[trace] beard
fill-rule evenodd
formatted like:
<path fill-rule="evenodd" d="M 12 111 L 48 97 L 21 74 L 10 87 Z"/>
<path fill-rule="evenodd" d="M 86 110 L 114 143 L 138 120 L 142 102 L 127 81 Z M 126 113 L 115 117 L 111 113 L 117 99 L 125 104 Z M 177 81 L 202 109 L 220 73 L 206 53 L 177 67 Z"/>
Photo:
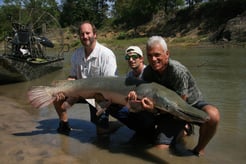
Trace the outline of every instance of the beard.
<path fill-rule="evenodd" d="M 90 47 L 95 41 L 95 37 L 89 37 L 88 39 L 84 39 L 81 41 L 83 45 L 83 46 L 88 47 Z"/>

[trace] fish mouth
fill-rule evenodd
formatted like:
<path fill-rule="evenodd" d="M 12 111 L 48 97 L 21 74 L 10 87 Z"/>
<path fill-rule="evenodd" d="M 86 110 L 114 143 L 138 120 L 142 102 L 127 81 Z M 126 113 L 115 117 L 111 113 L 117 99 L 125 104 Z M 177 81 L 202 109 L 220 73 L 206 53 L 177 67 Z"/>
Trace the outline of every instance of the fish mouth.
<path fill-rule="evenodd" d="M 203 115 L 205 116 L 199 116 L 199 114 L 194 114 L 186 112 L 180 108 L 170 109 L 170 106 L 166 106 L 165 109 L 161 108 L 162 109 L 158 108 L 161 111 L 163 111 L 173 115 L 174 116 L 182 120 L 184 120 L 188 122 L 200 124 L 201 123 L 203 123 L 209 120 L 211 118 L 207 115 L 208 116 Z M 206 114 L 205 111 L 204 114 Z"/>
<path fill-rule="evenodd" d="M 178 110 L 178 115 L 181 117 L 185 120 L 193 123 L 203 123 L 209 120 L 210 118 L 207 114 L 207 116 L 203 118 L 202 116 L 192 114 L 185 112 L 182 110 L 178 109 L 177 112 Z M 175 113 L 174 115 L 176 115 Z"/>

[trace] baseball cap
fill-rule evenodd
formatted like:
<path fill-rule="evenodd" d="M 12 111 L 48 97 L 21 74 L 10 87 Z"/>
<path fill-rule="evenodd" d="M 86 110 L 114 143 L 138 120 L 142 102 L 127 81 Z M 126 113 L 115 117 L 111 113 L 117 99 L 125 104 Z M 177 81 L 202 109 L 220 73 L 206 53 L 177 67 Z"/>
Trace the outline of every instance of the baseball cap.
<path fill-rule="evenodd" d="M 131 52 L 132 53 L 136 53 L 141 56 L 143 56 L 143 53 L 141 49 L 137 46 L 131 46 L 127 48 L 125 52 L 125 54 L 129 54 Z"/>

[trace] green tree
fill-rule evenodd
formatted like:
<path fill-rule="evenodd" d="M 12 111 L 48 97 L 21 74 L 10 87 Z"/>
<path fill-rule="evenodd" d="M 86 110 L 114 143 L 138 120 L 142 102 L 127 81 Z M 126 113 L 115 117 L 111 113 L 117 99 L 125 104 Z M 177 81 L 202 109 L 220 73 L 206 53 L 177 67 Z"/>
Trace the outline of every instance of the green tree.
<path fill-rule="evenodd" d="M 0 9 L 0 16 L 2 23 L 0 30 L 5 32 L 7 31 L 11 31 L 11 23 L 13 22 L 17 22 L 23 25 L 33 25 L 34 22 L 38 22 L 39 18 L 43 15 L 42 19 L 45 19 L 47 16 L 47 20 L 50 19 L 50 16 L 46 14 L 46 15 L 43 13 L 48 13 L 55 19 L 59 18 L 60 14 L 60 12 L 58 9 L 58 5 L 56 1 L 54 0 L 4 0 L 2 5 Z M 40 21 L 39 23 L 35 24 L 35 26 L 40 28 L 42 26 L 43 22 Z"/>
<path fill-rule="evenodd" d="M 158 6 L 158 10 L 165 10 L 163 11 L 167 14 L 171 14 L 181 7 L 184 6 L 185 3 L 184 0 L 160 0 L 158 3 L 157 8 Z"/>
<path fill-rule="evenodd" d="M 114 10 L 115 8 L 114 14 L 115 12 L 115 23 L 125 28 L 134 28 L 151 20 L 153 15 L 154 14 L 159 10 L 164 10 L 165 13 L 168 14 L 173 12 L 176 11 L 179 6 L 183 6 L 185 1 L 181 0 L 116 0 L 115 3 Z"/>
<path fill-rule="evenodd" d="M 82 21 L 87 20 L 91 21 L 98 27 L 100 27 L 101 26 L 103 21 L 107 18 L 107 11 L 109 6 L 108 5 L 107 0 L 67 0 L 65 1 L 64 1 L 62 7 L 63 5 L 60 21 L 62 26 L 67 26 L 77 24 Z"/>
<path fill-rule="evenodd" d="M 135 27 L 139 25 L 143 24 L 147 22 L 152 18 L 152 14 L 156 11 L 156 6 L 152 4 L 155 4 L 159 1 L 157 0 L 116 0 L 114 8 L 115 10 L 115 19 L 116 17 L 115 23 L 119 25 L 120 23 L 122 26 L 123 27 L 130 28 Z"/>
<path fill-rule="evenodd" d="M 199 3 L 201 3 L 205 0 L 185 0 L 188 5 L 188 6 L 192 6 Z"/>
<path fill-rule="evenodd" d="M 6 12 L 12 15 L 14 15 L 13 19 L 21 23 L 25 24 L 38 18 L 42 13 L 43 12 L 47 12 L 54 16 L 56 18 L 58 18 L 60 16 L 60 12 L 58 9 L 58 5 L 56 1 L 54 0 L 4 0 L 4 5 L 2 5 L 6 8 L 8 8 L 14 5 L 17 11 L 15 12 L 12 11 Z"/>
<path fill-rule="evenodd" d="M 19 12 L 19 7 L 14 5 L 6 6 L 2 5 L 4 6 L 1 6 L 0 11 L 0 19 L 2 23 L 1 22 L 0 31 L 1 31 L 0 36 L 0 40 L 3 40 L 5 36 L 6 34 L 7 36 L 9 32 L 10 32 L 12 28 L 11 27 L 11 19 L 16 18 L 18 18 Z"/>

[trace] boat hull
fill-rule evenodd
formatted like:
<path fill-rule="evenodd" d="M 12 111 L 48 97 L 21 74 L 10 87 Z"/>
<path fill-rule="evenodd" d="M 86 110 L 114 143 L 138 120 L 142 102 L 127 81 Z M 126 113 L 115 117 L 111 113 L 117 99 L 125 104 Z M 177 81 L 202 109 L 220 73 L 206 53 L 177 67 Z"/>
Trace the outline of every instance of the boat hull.
<path fill-rule="evenodd" d="M 27 81 L 38 78 L 46 74 L 63 68 L 63 64 L 64 58 L 53 58 L 51 57 L 44 60 L 37 60 L 33 59 L 31 60 L 16 58 L 10 56 L 4 55 L 0 57 L 0 84 L 13 83 L 18 82 Z"/>

